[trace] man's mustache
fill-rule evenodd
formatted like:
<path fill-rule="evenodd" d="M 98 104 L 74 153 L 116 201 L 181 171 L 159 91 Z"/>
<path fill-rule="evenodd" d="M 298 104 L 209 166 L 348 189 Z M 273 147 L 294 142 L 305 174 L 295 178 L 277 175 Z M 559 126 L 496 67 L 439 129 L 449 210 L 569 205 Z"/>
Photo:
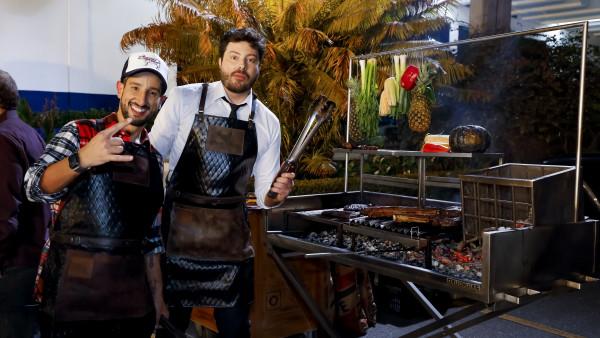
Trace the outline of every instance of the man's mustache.
<path fill-rule="evenodd" d="M 241 74 L 248 78 L 250 77 L 249 74 L 248 74 L 244 71 L 236 71 L 232 73 L 231 72 L 231 76 L 234 76 L 236 74 Z"/>

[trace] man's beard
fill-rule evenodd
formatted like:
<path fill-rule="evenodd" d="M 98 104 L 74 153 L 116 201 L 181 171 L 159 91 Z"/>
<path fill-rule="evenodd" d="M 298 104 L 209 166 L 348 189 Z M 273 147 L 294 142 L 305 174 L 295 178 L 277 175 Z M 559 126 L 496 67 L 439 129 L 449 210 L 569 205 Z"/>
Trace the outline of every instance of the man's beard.
<path fill-rule="evenodd" d="M 148 122 L 152 119 L 156 112 L 149 111 L 149 113 L 144 118 L 138 119 L 132 117 L 133 120 L 130 124 L 137 127 L 143 127 Z M 129 104 L 128 104 L 121 102 L 121 110 L 123 114 L 124 119 L 126 119 L 130 117 L 129 110 L 130 109 Z M 142 106 L 142 109 L 150 109 L 150 108 L 146 106 Z"/>
<path fill-rule="evenodd" d="M 224 73 L 226 72 L 221 71 L 221 81 L 226 89 L 234 93 L 239 93 L 237 94 L 248 92 L 252 87 L 258 77 L 258 73 L 253 79 L 246 72 L 242 71 L 235 71 L 230 74 Z M 245 82 L 235 82 L 231 79 L 233 74 L 238 73 L 243 74 L 247 78 Z"/>

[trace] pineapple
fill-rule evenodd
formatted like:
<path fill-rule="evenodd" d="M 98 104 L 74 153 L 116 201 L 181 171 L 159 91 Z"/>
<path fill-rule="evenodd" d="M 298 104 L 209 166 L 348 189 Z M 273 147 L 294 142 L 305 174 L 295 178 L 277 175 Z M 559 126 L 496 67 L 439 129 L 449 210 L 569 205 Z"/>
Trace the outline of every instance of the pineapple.
<path fill-rule="evenodd" d="M 424 88 L 417 88 L 412 94 L 410 103 L 410 107 L 407 115 L 409 128 L 414 132 L 423 133 L 429 129 L 431 121 L 431 112 L 429 99 L 426 97 Z"/>
<path fill-rule="evenodd" d="M 359 122 L 359 118 L 358 114 L 357 107 L 358 94 L 360 90 L 360 85 L 356 79 L 352 79 L 347 82 L 348 87 L 351 91 L 350 109 L 349 124 L 349 140 L 351 144 L 356 145 L 361 143 L 364 139 L 364 135 L 360 127 Z"/>
<path fill-rule="evenodd" d="M 431 73 L 427 64 L 422 64 L 419 68 L 419 75 L 416 88 L 411 93 L 410 107 L 407 113 L 409 127 L 413 132 L 423 133 L 429 130 L 431 122 L 431 106 L 433 98 L 434 98 L 433 93 Z"/>
<path fill-rule="evenodd" d="M 350 143 L 355 144 L 360 144 L 363 139 L 363 134 L 359 126 L 358 116 L 356 109 L 355 101 L 351 99 L 350 120 L 349 126 L 350 136 Z"/>

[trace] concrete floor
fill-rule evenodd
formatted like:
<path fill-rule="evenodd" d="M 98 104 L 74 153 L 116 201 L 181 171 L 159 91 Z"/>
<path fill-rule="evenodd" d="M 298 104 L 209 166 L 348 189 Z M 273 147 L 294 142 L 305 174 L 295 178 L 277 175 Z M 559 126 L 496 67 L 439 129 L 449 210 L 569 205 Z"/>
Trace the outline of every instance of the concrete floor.
<path fill-rule="evenodd" d="M 503 315 L 477 325 L 460 332 L 460 336 L 464 338 L 488 338 L 500 337 L 505 338 L 522 337 L 541 338 L 564 337 L 570 338 L 589 337 L 600 337 L 600 282 L 584 284 L 582 290 L 571 290 L 553 293 L 511 311 Z M 416 316 L 406 315 L 412 311 L 420 311 L 413 301 L 406 301 L 399 306 L 410 306 L 397 314 L 382 303 L 378 304 L 377 326 L 369 329 L 364 338 L 396 338 L 432 322 L 422 313 Z M 204 337 L 211 338 L 215 336 L 207 332 L 198 331 L 191 325 L 187 332 L 192 337 Z M 448 308 L 446 315 L 453 313 L 464 307 L 458 306 Z M 475 315 L 465 319 L 473 318 Z"/>
<path fill-rule="evenodd" d="M 538 338 L 561 337 L 600 337 L 600 282 L 584 284 L 583 290 L 574 290 L 549 295 L 511 311 L 499 318 L 495 318 L 465 330 L 459 333 L 462 337 L 529 337 Z M 379 310 L 378 324 L 370 329 L 365 337 L 370 338 L 395 338 L 412 331 L 432 321 L 415 319 L 407 320 L 395 315 L 390 311 Z M 450 308 L 446 314 L 450 314 L 461 308 Z"/>

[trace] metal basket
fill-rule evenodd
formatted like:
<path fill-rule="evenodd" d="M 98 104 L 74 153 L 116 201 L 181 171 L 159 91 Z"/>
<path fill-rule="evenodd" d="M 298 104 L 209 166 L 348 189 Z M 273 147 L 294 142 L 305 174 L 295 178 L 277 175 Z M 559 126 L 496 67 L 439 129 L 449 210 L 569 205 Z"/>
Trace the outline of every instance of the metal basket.
<path fill-rule="evenodd" d="M 477 174 L 467 175 L 461 175 L 461 195 L 463 214 L 463 233 L 465 240 L 473 238 L 481 238 L 481 234 L 484 229 L 494 227 L 504 227 L 517 228 L 529 226 L 561 224 L 572 221 L 574 217 L 574 203 L 572 197 L 575 181 L 575 166 L 540 165 L 509 163 L 486 169 Z"/>

